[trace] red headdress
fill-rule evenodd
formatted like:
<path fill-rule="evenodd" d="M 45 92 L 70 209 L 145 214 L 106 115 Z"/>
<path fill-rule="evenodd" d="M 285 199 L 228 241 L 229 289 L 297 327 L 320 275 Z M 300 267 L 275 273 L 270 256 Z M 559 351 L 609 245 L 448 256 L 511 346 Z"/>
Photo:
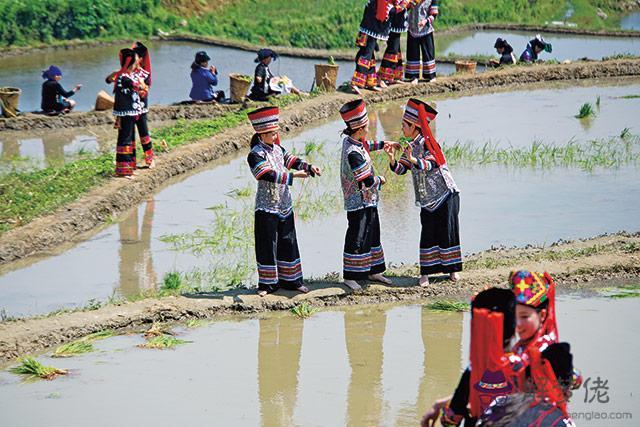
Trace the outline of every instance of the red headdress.
<path fill-rule="evenodd" d="M 530 342 L 535 342 L 540 338 L 547 335 L 553 342 L 557 342 L 559 339 L 556 316 L 556 304 L 555 300 L 556 290 L 556 284 L 548 272 L 538 273 L 524 270 L 511 272 L 509 279 L 511 286 L 518 304 L 526 305 L 533 308 L 537 308 L 547 300 L 547 313 L 546 318 L 534 337 Z"/>
<path fill-rule="evenodd" d="M 266 133 L 279 130 L 279 108 L 274 106 L 267 106 L 255 110 L 248 113 L 248 118 L 257 134 Z M 280 145 L 279 136 L 275 144 Z"/>
<path fill-rule="evenodd" d="M 509 365 L 504 350 L 505 343 L 513 336 L 515 328 L 515 301 L 512 293 L 503 289 L 491 288 L 478 294 L 472 302 L 470 357 L 471 374 L 470 379 L 469 401 L 472 417 L 479 417 L 495 398 L 513 393 L 515 389 L 512 379 L 512 375 L 508 369 Z"/>
<path fill-rule="evenodd" d="M 148 86 L 151 86 L 152 81 L 151 78 L 151 68 L 150 55 L 148 49 L 145 45 L 140 42 L 135 42 L 132 47 L 135 52 L 141 59 L 141 67 L 149 74 L 148 81 Z"/>
<path fill-rule="evenodd" d="M 119 58 L 121 69 L 117 71 L 113 78 L 114 86 L 113 90 L 115 93 L 119 78 L 122 74 L 126 73 L 133 63 L 134 63 L 136 54 L 134 50 L 126 48 L 119 51 Z"/>
<path fill-rule="evenodd" d="M 435 160 L 439 167 L 446 163 L 446 159 L 429 126 L 429 122 L 435 119 L 437 111 L 424 102 L 414 98 L 408 100 L 403 117 L 404 120 L 420 127 L 421 133 L 425 141 L 425 145 L 429 152 L 435 159 Z"/>

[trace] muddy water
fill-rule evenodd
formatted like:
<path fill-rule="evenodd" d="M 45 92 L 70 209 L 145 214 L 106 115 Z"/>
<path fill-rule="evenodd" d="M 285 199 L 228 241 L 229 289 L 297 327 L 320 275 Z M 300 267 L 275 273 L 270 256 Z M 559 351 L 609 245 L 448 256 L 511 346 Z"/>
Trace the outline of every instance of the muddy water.
<path fill-rule="evenodd" d="M 624 37 L 611 37 L 581 36 L 561 34 L 542 34 L 546 41 L 552 43 L 553 49 L 552 53 L 543 52 L 540 56 L 541 60 L 554 59 L 561 61 L 568 59 L 573 60 L 582 58 L 597 59 L 618 54 L 625 54 L 640 55 L 640 38 Z M 475 32 L 460 33 L 455 35 L 436 37 L 436 44 L 437 54 L 442 55 L 454 54 L 459 55 L 472 55 L 476 54 L 496 56 L 494 44 L 497 37 L 506 38 L 513 48 L 517 59 L 524 50 L 529 40 L 535 37 L 534 33 L 510 31 L 479 31 Z"/>
<path fill-rule="evenodd" d="M 52 64 L 59 66 L 63 72 L 62 86 L 69 90 L 77 83 L 83 84 L 82 90 L 72 97 L 78 102 L 77 110 L 86 111 L 93 109 L 97 93 L 101 90 L 111 93 L 112 87 L 105 84 L 104 77 L 118 67 L 117 53 L 121 46 L 109 46 L 72 50 L 59 50 L 35 53 L 0 59 L 0 86 L 20 87 L 23 92 L 20 99 L 20 109 L 24 111 L 35 111 L 40 109 L 42 77 L 40 72 Z M 197 51 L 206 50 L 212 59 L 211 63 L 217 66 L 220 78 L 218 88 L 229 96 L 229 81 L 228 74 L 233 72 L 253 75 L 256 55 L 250 52 L 196 43 L 170 42 L 151 42 L 149 45 L 152 59 L 153 83 L 150 98 L 151 104 L 169 104 L 189 99 L 189 92 L 191 88 L 190 66 Z M 309 91 L 314 78 L 314 65 L 318 60 L 282 57 L 270 66 L 275 75 L 288 75 L 299 88 Z M 348 62 L 338 62 L 340 66 L 338 82 L 350 79 L 354 66 Z"/>
<path fill-rule="evenodd" d="M 56 254 L 5 267 L 0 278 L 0 306 L 10 315 L 21 316 L 48 312 L 59 308 L 81 305 L 93 297 L 103 301 L 113 294 L 134 295 L 155 285 L 169 271 L 207 270 L 224 264 L 222 257 L 234 265 L 252 257 L 251 237 L 246 237 L 248 250 L 230 258 L 220 254 L 195 256 L 188 250 L 173 251 L 171 245 L 160 240 L 166 234 L 190 233 L 199 228 L 208 230 L 217 212 L 222 212 L 229 221 L 235 215 L 247 224 L 252 222 L 252 197 L 231 198 L 232 190 L 256 187 L 241 153 L 215 163 L 205 169 L 173 181 L 143 204 L 87 240 Z M 576 238 L 623 230 L 640 230 L 640 197 L 637 167 L 629 166 L 614 170 L 596 168 L 592 173 L 573 168 L 532 169 L 491 166 L 463 167 L 453 167 L 453 174 L 461 190 L 461 231 L 463 249 L 467 254 L 497 245 L 547 244 L 562 238 Z M 491 141 L 502 146 L 526 146 L 537 140 L 562 144 L 573 138 L 578 141 L 615 136 L 625 127 L 633 127 L 640 108 L 639 99 L 621 99 L 624 94 L 640 93 L 640 83 L 616 81 L 614 86 L 544 89 L 438 100 L 437 137 L 447 142 L 468 141 L 480 144 Z M 327 174 L 320 180 L 294 185 L 293 192 L 298 214 L 297 226 L 305 274 L 318 277 L 341 269 L 342 246 L 346 224 L 337 174 L 338 134 L 343 125 L 337 118 L 283 141 L 289 149 L 302 151 L 309 140 L 323 145 L 321 152 L 312 154 L 311 160 L 326 169 Z M 412 263 L 417 262 L 419 211 L 413 204 L 413 189 L 409 179 L 395 178 L 383 192 L 381 214 L 383 243 L 388 261 Z M 378 138 L 397 136 L 401 110 L 397 102 L 374 110 L 372 117 Z M 602 93 L 599 113 L 589 126 L 583 126 L 573 115 L 582 101 L 593 98 Z M 529 209 L 532 200 L 542 202 L 545 209 Z M 225 208 L 217 211 L 208 209 L 220 205 Z M 255 279 L 248 274 L 244 278 L 248 283 Z M 391 176 L 384 167 L 378 172 Z M 320 214 L 312 212 L 320 207 L 324 208 Z"/>
<path fill-rule="evenodd" d="M 0 373 L 0 419 L 13 426 L 93 424 L 97 426 L 112 425 L 124 416 L 129 422 L 163 426 L 179 422 L 191 425 L 235 425 L 290 426 L 351 425 L 414 426 L 433 400 L 451 393 L 468 358 L 469 315 L 460 313 L 434 312 L 417 305 L 409 306 L 377 306 L 320 312 L 305 320 L 298 319 L 288 313 L 270 315 L 257 319 L 219 321 L 194 330 L 177 328 L 181 338 L 192 342 L 171 351 L 142 350 L 134 347 L 144 341 L 140 336 L 120 336 L 96 343 L 99 351 L 70 359 L 38 358 L 44 363 L 71 370 L 71 375 L 54 380 L 22 384 L 19 378 L 6 372 Z M 635 356 L 639 350 L 639 332 L 626 326 L 634 322 L 638 299 L 608 300 L 596 298 L 561 297 L 557 306 L 561 339 L 571 343 L 575 363 L 592 387 L 597 378 L 608 381 L 608 403 L 586 402 L 592 397 L 586 389 L 576 391 L 570 406 L 571 412 L 635 412 L 640 402 L 632 389 L 640 378 Z M 583 421 L 579 425 L 597 426 L 606 424 Z M 615 422 L 619 426 L 634 425 L 630 421 Z M 587 334 L 584 327 L 586 318 L 590 326 Z"/>
<path fill-rule="evenodd" d="M 59 165 L 76 159 L 84 154 L 92 155 L 96 153 L 110 151 L 115 144 L 115 134 L 112 126 L 76 129 L 54 130 L 22 132 L 15 132 L 9 131 L 0 133 L 0 173 L 12 170 L 22 170 L 32 168 L 39 168 Z"/>

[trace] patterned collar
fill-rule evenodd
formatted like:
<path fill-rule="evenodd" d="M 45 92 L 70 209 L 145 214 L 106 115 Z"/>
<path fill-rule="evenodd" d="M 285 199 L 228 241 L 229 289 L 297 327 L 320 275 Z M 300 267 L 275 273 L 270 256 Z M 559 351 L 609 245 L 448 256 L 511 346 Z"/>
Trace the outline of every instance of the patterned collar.
<path fill-rule="evenodd" d="M 362 142 L 355 139 L 350 136 L 347 135 L 346 137 L 349 143 L 353 144 L 354 145 L 362 146 L 363 145 Z"/>
<path fill-rule="evenodd" d="M 268 151 L 272 151 L 273 149 L 273 145 L 270 145 L 266 143 L 260 137 L 259 141 L 261 142 L 259 142 L 262 147 Z"/>

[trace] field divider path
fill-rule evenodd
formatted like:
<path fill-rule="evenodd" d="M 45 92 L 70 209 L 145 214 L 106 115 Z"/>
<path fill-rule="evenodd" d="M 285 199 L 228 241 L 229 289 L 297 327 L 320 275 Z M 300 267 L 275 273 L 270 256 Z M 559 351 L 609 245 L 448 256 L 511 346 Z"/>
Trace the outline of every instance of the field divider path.
<path fill-rule="evenodd" d="M 288 310 L 304 301 L 315 307 L 323 307 L 386 303 L 420 303 L 426 300 L 467 300 L 473 294 L 487 286 L 501 286 L 506 284 L 509 272 L 514 269 L 524 268 L 536 271 L 549 271 L 557 281 L 560 294 L 571 292 L 597 292 L 607 285 L 607 280 L 631 280 L 636 287 L 640 281 L 640 234 L 621 233 L 568 242 L 564 241 L 550 246 L 487 250 L 465 258 L 465 268 L 459 281 L 455 283 L 435 278 L 428 287 L 417 287 L 417 266 L 391 267 L 388 272 L 395 282 L 395 286 L 371 285 L 361 292 L 353 293 L 340 283 L 332 280 L 311 280 L 308 284 L 310 291 L 307 295 L 284 290 L 262 298 L 255 294 L 255 290 L 243 289 L 224 292 L 145 299 L 113 305 L 108 304 L 96 310 L 71 312 L 36 318 L 0 322 L 0 363 L 2 363 L 104 330 L 122 330 L 148 325 L 154 322 L 172 322 L 190 319 L 208 319 L 231 315 L 254 315 L 262 312 Z"/>
<path fill-rule="evenodd" d="M 253 131 L 248 123 L 224 131 L 212 137 L 179 147 L 157 156 L 155 169 L 141 170 L 133 181 L 120 178 L 112 178 L 75 201 L 33 221 L 4 233 L 0 241 L 0 265 L 38 254 L 63 243 L 75 241 L 82 235 L 112 219 L 126 210 L 139 204 L 171 178 L 188 172 L 232 152 L 247 148 Z M 459 92 L 473 94 L 474 90 L 497 88 L 522 88 L 542 82 L 567 81 L 640 75 L 640 59 L 622 59 L 600 62 L 584 62 L 565 65 L 543 65 L 531 67 L 515 67 L 477 75 L 464 75 L 438 78 L 436 82 L 413 85 L 394 85 L 381 92 L 365 92 L 364 97 L 368 104 L 378 103 L 415 96 L 422 97 Z M 335 116 L 341 105 L 356 96 L 337 92 L 317 96 L 292 104 L 282 109 L 280 122 L 283 134 L 302 128 L 320 120 Z"/>

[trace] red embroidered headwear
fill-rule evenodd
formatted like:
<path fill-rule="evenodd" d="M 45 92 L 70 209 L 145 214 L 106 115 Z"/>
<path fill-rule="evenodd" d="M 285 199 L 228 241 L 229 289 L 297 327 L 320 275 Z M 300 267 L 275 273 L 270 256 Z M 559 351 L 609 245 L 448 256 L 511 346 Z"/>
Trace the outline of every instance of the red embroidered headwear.
<path fill-rule="evenodd" d="M 279 108 L 274 106 L 267 106 L 248 113 L 248 117 L 256 133 L 265 133 L 279 130 Z"/>
<path fill-rule="evenodd" d="M 426 103 L 414 98 L 408 100 L 403 117 L 404 120 L 419 127 L 422 135 L 425 140 L 425 145 L 429 152 L 435 159 L 439 167 L 446 163 L 446 159 L 429 126 L 429 122 L 435 119 L 438 112 Z"/>
<path fill-rule="evenodd" d="M 469 402 L 472 416 L 479 417 L 496 397 L 507 395 L 515 391 L 507 365 L 504 349 L 505 343 L 509 341 L 515 332 L 515 300 L 512 292 L 504 289 L 491 288 L 477 294 L 472 303 L 470 354 L 471 377 L 469 387 Z"/>
<path fill-rule="evenodd" d="M 366 126 L 369 122 L 368 115 L 365 102 L 361 99 L 356 99 L 358 100 L 351 101 L 343 105 L 340 110 L 340 114 L 347 125 L 350 129 L 355 130 Z"/>
<path fill-rule="evenodd" d="M 518 304 L 522 304 L 534 308 L 538 308 L 543 304 L 547 303 L 547 315 L 543 324 L 537 334 L 538 337 L 545 335 L 550 335 L 556 342 L 559 338 L 557 328 L 555 302 L 556 285 L 549 273 L 545 272 L 541 274 L 525 270 L 515 271 L 510 274 L 509 281 Z"/>

